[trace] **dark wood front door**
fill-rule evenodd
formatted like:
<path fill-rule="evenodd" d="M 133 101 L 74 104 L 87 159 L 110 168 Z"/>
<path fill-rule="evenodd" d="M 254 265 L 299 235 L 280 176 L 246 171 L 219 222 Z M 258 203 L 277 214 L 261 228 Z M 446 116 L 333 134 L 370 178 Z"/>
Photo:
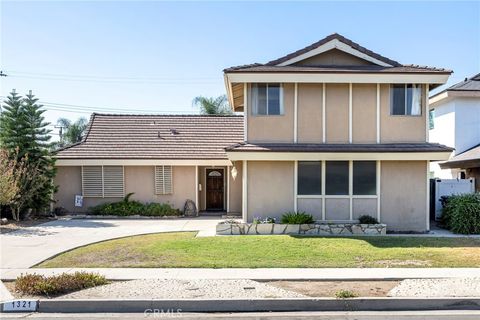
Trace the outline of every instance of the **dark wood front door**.
<path fill-rule="evenodd" d="M 223 210 L 224 190 L 224 169 L 206 169 L 206 209 L 209 210 L 219 210 L 219 211 Z"/>

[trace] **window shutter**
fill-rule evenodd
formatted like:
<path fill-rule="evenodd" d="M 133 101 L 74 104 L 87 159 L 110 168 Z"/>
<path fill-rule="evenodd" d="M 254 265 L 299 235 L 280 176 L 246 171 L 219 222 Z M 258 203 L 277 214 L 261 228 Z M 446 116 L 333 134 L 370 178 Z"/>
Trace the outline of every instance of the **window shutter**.
<path fill-rule="evenodd" d="M 124 197 L 124 171 L 122 166 L 103 166 L 104 193 L 104 197 Z"/>
<path fill-rule="evenodd" d="M 83 166 L 82 169 L 82 190 L 83 196 L 88 197 L 103 197 L 102 171 L 102 166 Z"/>
<path fill-rule="evenodd" d="M 172 180 L 172 166 L 156 166 L 155 169 L 155 193 L 158 194 L 171 194 L 173 193 Z"/>

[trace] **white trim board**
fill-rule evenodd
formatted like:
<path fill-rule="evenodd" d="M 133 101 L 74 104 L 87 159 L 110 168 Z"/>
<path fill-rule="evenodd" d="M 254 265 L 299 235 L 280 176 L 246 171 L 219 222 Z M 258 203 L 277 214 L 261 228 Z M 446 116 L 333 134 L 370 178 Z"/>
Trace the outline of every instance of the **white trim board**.
<path fill-rule="evenodd" d="M 417 152 L 379 153 L 363 153 L 361 152 L 351 153 L 329 152 L 331 153 L 311 152 L 227 152 L 227 155 L 231 161 L 251 160 L 260 161 L 293 161 L 297 160 L 302 161 L 317 160 L 396 160 L 400 161 L 405 160 L 416 161 L 429 160 L 433 161 L 448 160 L 451 152 Z"/>
<path fill-rule="evenodd" d="M 242 72 L 229 73 L 229 79 L 230 83 L 248 82 L 257 83 L 315 83 L 403 83 L 418 83 L 443 84 L 447 82 L 449 74 L 421 74 L 417 73 L 413 74 L 397 73 L 288 73 L 278 72 L 264 73 Z"/>
<path fill-rule="evenodd" d="M 337 49 L 351 55 L 378 65 L 386 67 L 391 67 L 392 65 L 384 62 L 361 52 L 342 42 L 337 39 L 333 39 L 318 47 L 298 56 L 281 63 L 276 66 L 287 66 L 320 54 L 334 49 Z"/>

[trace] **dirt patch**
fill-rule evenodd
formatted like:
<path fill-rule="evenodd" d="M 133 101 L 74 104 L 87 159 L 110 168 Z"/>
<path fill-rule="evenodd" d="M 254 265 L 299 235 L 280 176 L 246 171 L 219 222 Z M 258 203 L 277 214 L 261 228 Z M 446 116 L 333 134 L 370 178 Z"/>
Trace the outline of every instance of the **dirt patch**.
<path fill-rule="evenodd" d="M 407 266 L 416 267 L 427 267 L 431 266 L 431 262 L 423 260 L 379 260 L 375 262 L 376 264 L 382 267 L 409 267 Z"/>
<path fill-rule="evenodd" d="M 50 218 L 37 218 L 39 219 L 35 219 L 20 221 L 9 220 L 7 224 L 3 225 L 0 226 L 0 234 L 4 234 L 23 229 L 35 226 L 44 223 L 49 222 L 54 220 L 56 219 Z"/>
<path fill-rule="evenodd" d="M 341 290 L 348 290 L 353 292 L 360 297 L 386 297 L 388 292 L 399 284 L 401 281 L 273 281 L 266 284 L 294 292 L 295 292 L 312 297 L 335 297 L 335 293 Z"/>

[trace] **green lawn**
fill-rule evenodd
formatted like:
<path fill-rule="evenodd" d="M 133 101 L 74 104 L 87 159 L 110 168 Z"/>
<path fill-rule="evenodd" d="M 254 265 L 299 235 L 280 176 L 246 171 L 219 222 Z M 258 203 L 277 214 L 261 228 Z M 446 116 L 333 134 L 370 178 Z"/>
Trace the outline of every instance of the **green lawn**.
<path fill-rule="evenodd" d="M 247 268 L 276 267 L 480 267 L 480 239 L 464 238 L 379 237 L 318 237 L 296 236 L 234 236 L 195 238 L 195 232 L 183 232 L 179 233 L 163 233 L 130 237 L 102 242 L 75 249 L 57 256 L 40 264 L 36 267 L 197 267 L 226 268 L 230 267 Z"/>

